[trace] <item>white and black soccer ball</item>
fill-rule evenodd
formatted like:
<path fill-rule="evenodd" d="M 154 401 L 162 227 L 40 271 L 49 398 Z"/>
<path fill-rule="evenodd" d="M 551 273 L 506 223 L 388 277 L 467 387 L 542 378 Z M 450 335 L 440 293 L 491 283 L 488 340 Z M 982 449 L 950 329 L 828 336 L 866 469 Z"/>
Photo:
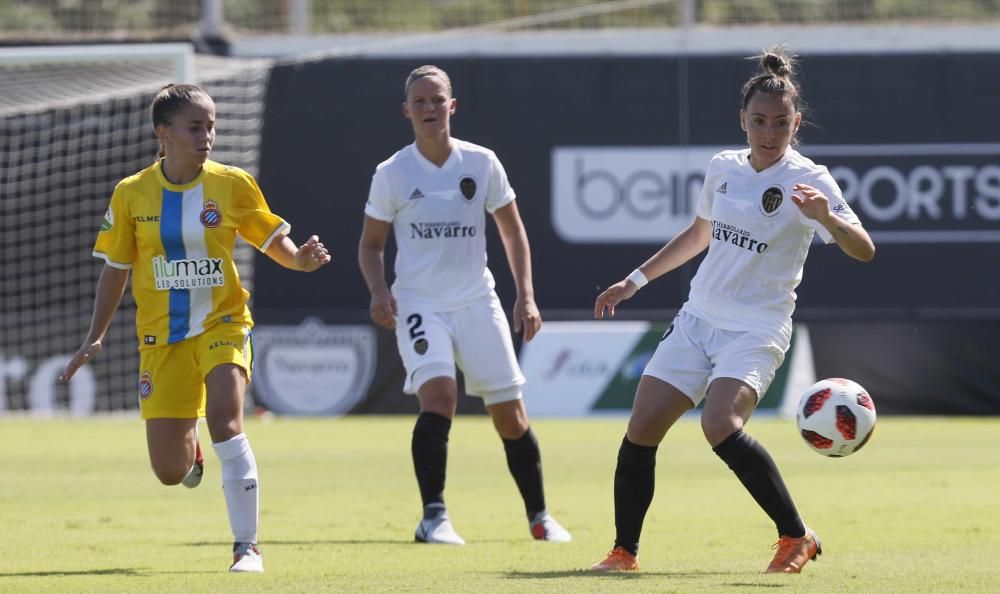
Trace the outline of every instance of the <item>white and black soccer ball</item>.
<path fill-rule="evenodd" d="M 872 398 L 862 386 L 851 380 L 839 378 L 829 378 L 817 382 L 804 392 L 797 409 L 797 424 L 800 435 L 813 450 L 827 457 L 845 457 L 861 449 L 871 437 L 876 421 L 876 412 Z"/>

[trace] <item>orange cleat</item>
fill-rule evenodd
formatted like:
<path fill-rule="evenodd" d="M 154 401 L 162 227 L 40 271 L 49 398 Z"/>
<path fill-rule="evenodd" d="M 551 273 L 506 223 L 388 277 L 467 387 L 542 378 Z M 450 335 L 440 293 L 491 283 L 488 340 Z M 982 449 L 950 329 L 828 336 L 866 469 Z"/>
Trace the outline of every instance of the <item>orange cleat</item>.
<path fill-rule="evenodd" d="M 786 536 L 780 536 L 778 542 L 773 545 L 771 549 L 777 549 L 776 555 L 764 573 L 800 573 L 803 566 L 810 560 L 815 560 L 822 552 L 821 543 L 817 535 L 810 529 L 806 527 L 806 535 L 800 538 L 794 538 Z"/>
<path fill-rule="evenodd" d="M 604 560 L 594 565 L 589 568 L 594 571 L 603 571 L 607 572 L 616 571 L 635 571 L 639 570 L 639 564 L 636 556 L 631 553 L 623 547 L 617 546 L 612 549 Z"/>

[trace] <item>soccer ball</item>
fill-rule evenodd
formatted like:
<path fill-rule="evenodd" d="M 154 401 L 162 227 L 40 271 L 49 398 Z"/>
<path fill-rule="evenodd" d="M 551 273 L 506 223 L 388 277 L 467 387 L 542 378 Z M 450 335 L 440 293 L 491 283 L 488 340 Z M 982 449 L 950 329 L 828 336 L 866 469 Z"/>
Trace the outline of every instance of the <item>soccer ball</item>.
<path fill-rule="evenodd" d="M 851 380 L 839 378 L 829 378 L 817 382 L 804 392 L 797 410 L 797 425 L 801 436 L 814 451 L 829 457 L 842 457 L 850 455 L 863 447 L 871 436 L 876 420 L 876 412 L 872 399 L 863 387 Z"/>

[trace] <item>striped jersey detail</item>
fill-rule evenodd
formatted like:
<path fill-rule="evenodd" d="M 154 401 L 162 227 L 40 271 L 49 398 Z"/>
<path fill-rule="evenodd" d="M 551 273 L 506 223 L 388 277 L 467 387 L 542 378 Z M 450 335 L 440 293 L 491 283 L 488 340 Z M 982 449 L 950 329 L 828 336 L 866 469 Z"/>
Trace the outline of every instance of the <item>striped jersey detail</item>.
<path fill-rule="evenodd" d="M 199 220 L 204 204 L 204 186 L 200 184 L 181 193 L 163 188 L 160 227 L 161 238 L 167 261 L 203 261 L 209 258 L 203 223 Z M 204 332 L 203 324 L 213 309 L 212 286 L 201 286 L 188 288 L 169 288 L 169 345 Z"/>

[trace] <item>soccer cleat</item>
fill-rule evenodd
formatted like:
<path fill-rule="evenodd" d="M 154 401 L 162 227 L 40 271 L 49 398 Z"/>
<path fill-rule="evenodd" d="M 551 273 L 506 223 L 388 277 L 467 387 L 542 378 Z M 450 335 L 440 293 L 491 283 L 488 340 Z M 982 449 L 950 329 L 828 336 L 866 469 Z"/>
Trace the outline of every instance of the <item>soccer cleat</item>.
<path fill-rule="evenodd" d="M 228 571 L 233 572 L 248 572 L 263 573 L 263 564 L 262 555 L 257 547 L 255 543 L 240 543 L 238 542 L 233 545 L 234 562 Z"/>
<path fill-rule="evenodd" d="M 204 468 L 204 460 L 200 444 L 200 442 L 196 441 L 196 454 L 195 461 L 188 473 L 181 483 L 188 488 L 194 488 L 198 486 L 202 479 Z"/>
<path fill-rule="evenodd" d="M 549 514 L 543 511 L 536 515 L 536 518 L 530 522 L 529 527 L 533 539 L 554 542 L 570 542 L 572 538 L 571 534 L 565 529 Z"/>
<path fill-rule="evenodd" d="M 799 573 L 808 560 L 815 560 L 817 556 L 822 554 L 821 542 L 817 535 L 807 527 L 805 536 L 798 538 L 794 538 L 786 536 L 780 536 L 778 542 L 772 545 L 772 549 L 777 549 L 774 557 L 765 573 Z"/>
<path fill-rule="evenodd" d="M 639 565 L 637 557 L 623 547 L 616 546 L 609 552 L 604 560 L 591 566 L 590 570 L 607 572 L 616 571 L 635 571 L 639 570 Z"/>
<path fill-rule="evenodd" d="M 415 534 L 415 541 L 423 543 L 438 544 L 464 545 L 465 541 L 456 533 L 450 521 L 446 512 L 443 511 L 432 518 L 421 520 L 416 529 Z"/>

